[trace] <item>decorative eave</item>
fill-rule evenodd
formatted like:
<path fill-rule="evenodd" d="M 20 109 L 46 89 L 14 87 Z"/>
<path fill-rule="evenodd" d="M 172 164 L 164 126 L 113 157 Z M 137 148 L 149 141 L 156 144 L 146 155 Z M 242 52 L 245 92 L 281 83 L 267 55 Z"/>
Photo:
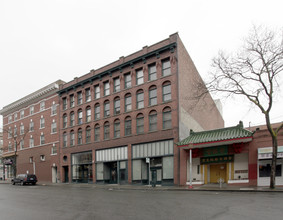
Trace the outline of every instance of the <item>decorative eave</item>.
<path fill-rule="evenodd" d="M 0 114 L 3 115 L 10 112 L 11 110 L 15 110 L 19 107 L 26 104 L 27 103 L 40 97 L 42 97 L 53 92 L 54 92 L 54 95 L 59 88 L 59 85 L 66 83 L 61 80 L 59 80 L 55 82 L 48 85 L 37 91 L 30 94 L 8 105 L 3 107 L 4 108 L 0 110 Z"/>
<path fill-rule="evenodd" d="M 241 121 L 237 126 L 233 127 L 219 129 L 207 131 L 197 132 L 193 132 L 191 129 L 190 135 L 185 139 L 177 143 L 178 147 L 185 149 L 201 148 L 208 147 L 219 146 L 224 145 L 228 145 L 240 143 L 244 143 L 251 142 L 253 138 L 253 132 L 247 130 L 243 128 L 243 124 Z"/>
<path fill-rule="evenodd" d="M 103 76 L 108 76 L 106 75 L 112 76 L 112 73 L 117 71 L 122 72 L 124 68 L 128 67 L 132 67 L 137 63 L 141 62 L 146 63 L 147 59 L 155 55 L 158 59 L 160 55 L 162 52 L 169 50 L 173 53 L 177 45 L 178 44 L 176 42 L 172 43 L 157 49 L 146 54 L 140 56 L 134 59 L 132 59 L 122 64 L 121 64 L 109 69 L 102 72 L 89 77 L 89 78 L 82 80 L 74 84 L 62 89 L 57 92 L 60 96 L 65 93 L 67 93 L 72 90 L 77 90 L 75 89 L 85 85 L 86 84 L 91 84 L 96 80 L 101 80 Z"/>

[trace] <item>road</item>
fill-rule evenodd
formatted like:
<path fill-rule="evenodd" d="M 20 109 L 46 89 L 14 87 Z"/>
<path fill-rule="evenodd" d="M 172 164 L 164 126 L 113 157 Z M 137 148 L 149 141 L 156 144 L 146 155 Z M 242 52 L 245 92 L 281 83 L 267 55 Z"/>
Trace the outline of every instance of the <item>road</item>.
<path fill-rule="evenodd" d="M 242 219 L 254 219 L 259 220 L 263 219 L 282 220 L 283 212 L 283 193 L 235 192 L 179 191 L 127 190 L 113 190 L 98 188 L 93 185 L 50 185 L 24 186 L 5 184 L 0 184 L 0 219 L 7 219 L 11 220 L 18 219 L 40 220 L 70 219 L 74 220 L 91 219 L 133 219 L 137 220 L 152 219 L 221 219 L 225 220 Z"/>

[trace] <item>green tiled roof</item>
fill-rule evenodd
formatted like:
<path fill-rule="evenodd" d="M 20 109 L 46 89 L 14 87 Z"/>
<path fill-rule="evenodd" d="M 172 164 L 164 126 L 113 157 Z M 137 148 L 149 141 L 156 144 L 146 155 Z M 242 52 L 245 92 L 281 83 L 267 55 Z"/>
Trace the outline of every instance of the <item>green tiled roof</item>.
<path fill-rule="evenodd" d="M 224 141 L 228 141 L 238 139 L 251 138 L 253 134 L 254 133 L 243 128 L 243 124 L 240 120 L 240 122 L 237 126 L 220 129 L 205 131 L 200 132 L 196 132 L 190 131 L 190 136 L 189 136 L 183 140 L 177 143 L 178 146 L 182 146 L 195 145 L 209 143 Z"/>

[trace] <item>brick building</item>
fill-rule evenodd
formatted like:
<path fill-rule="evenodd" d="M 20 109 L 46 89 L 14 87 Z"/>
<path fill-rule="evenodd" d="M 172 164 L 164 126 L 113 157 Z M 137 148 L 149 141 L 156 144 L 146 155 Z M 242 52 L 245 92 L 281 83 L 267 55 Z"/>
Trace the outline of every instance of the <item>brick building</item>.
<path fill-rule="evenodd" d="M 196 82 L 203 82 L 183 44 L 177 34 L 173 34 L 169 38 L 150 46 L 145 46 L 141 50 L 96 70 L 92 70 L 87 74 L 61 85 L 58 93 L 60 97 L 60 107 L 58 111 L 60 119 L 60 150 L 59 155 L 60 165 L 59 174 L 62 182 L 78 182 L 147 184 L 152 177 L 156 179 L 158 184 L 180 184 L 181 177 L 180 172 L 180 149 L 174 144 L 186 137 L 190 129 L 201 130 L 220 128 L 224 127 L 224 121 L 215 103 L 209 95 L 204 99 L 196 100 L 192 98 L 196 91 Z"/>
<path fill-rule="evenodd" d="M 57 182 L 57 168 L 59 164 L 57 153 L 59 146 L 59 122 L 59 115 L 58 111 L 59 99 L 57 92 L 60 85 L 64 83 L 63 81 L 59 80 L 47 86 L 4 107 L 0 111 L 0 113 L 3 117 L 3 157 L 5 178 L 8 179 L 14 176 L 14 172 L 19 173 L 35 173 L 40 181 L 48 181 Z"/>

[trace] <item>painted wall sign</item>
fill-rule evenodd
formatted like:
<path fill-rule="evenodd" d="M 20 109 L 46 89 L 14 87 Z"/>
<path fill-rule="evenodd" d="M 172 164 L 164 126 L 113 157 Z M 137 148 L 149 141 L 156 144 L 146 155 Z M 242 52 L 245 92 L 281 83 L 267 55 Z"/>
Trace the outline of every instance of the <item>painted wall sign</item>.
<path fill-rule="evenodd" d="M 209 157 L 205 157 L 204 159 L 204 157 L 200 159 L 201 164 L 205 164 L 218 163 L 222 163 L 233 162 L 234 160 L 234 156 L 232 155 L 227 155 L 225 156 L 221 156 Z"/>

